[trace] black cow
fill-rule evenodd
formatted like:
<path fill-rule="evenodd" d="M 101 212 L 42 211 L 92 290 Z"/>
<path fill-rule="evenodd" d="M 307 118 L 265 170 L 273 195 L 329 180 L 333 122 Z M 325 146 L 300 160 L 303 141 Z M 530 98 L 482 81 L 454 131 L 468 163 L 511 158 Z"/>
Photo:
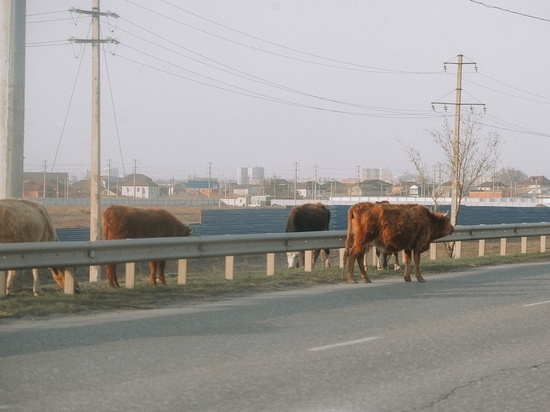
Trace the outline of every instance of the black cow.
<path fill-rule="evenodd" d="M 296 206 L 291 209 L 286 225 L 285 232 L 297 232 L 320 231 L 329 230 L 330 216 L 330 210 L 320 203 L 310 203 L 299 206 Z M 299 257 L 301 257 L 302 265 L 304 267 L 305 255 L 305 251 L 299 252 L 287 252 L 288 264 L 288 268 L 299 267 Z M 330 263 L 328 258 L 330 251 L 329 249 L 323 249 L 322 260 L 325 267 L 330 267 Z M 313 250 L 312 267 L 314 267 L 321 250 Z"/>

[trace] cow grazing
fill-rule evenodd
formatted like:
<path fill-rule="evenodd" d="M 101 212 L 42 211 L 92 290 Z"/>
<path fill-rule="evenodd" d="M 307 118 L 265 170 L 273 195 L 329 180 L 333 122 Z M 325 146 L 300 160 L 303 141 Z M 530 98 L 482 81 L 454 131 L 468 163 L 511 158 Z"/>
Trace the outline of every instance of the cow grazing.
<path fill-rule="evenodd" d="M 420 282 L 425 282 L 420 273 L 420 255 L 429 249 L 431 242 L 442 237 L 452 234 L 454 229 L 446 215 L 429 211 L 426 207 L 415 204 L 389 204 L 364 202 L 356 204 L 349 209 L 348 216 L 348 228 L 345 249 L 344 260 L 347 264 L 348 272 L 348 283 L 356 283 L 353 274 L 355 260 L 357 260 L 363 282 L 369 283 L 363 259 L 368 245 L 372 245 L 387 253 L 395 253 L 403 250 L 405 255 L 405 262 L 404 281 L 411 282 L 410 271 L 411 259 L 414 259 L 416 279 Z"/>
<path fill-rule="evenodd" d="M 123 206 L 110 206 L 103 211 L 103 240 L 135 238 L 178 237 L 190 236 L 192 232 L 190 228 L 182 223 L 174 216 L 165 210 L 161 209 L 148 209 Z M 150 273 L 150 284 L 155 286 L 157 280 L 156 275 L 158 271 L 159 283 L 165 284 L 165 261 L 149 261 Z M 106 269 L 107 285 L 114 287 L 119 287 L 116 271 L 116 264 L 107 264 Z"/>
<path fill-rule="evenodd" d="M 43 242 L 49 242 L 58 241 L 51 217 L 43 205 L 31 201 L 16 199 L 0 199 L 0 243 Z M 62 288 L 64 288 L 64 268 L 50 268 L 54 281 Z M 38 297 L 41 292 L 39 273 L 37 268 L 32 269 L 33 277 L 33 294 Z M 17 274 L 16 270 L 9 270 L 8 275 L 6 289 L 7 296 L 10 294 L 13 281 Z M 79 290 L 75 281 L 75 291 Z"/>
<path fill-rule="evenodd" d="M 295 232 L 324 231 L 329 230 L 330 216 L 330 210 L 320 203 L 313 204 L 311 203 L 293 207 L 290 212 L 286 224 L 285 232 Z M 299 252 L 287 252 L 288 268 L 299 267 L 299 258 L 301 258 L 302 266 L 305 266 L 305 251 Z M 324 249 L 321 258 L 325 267 L 330 267 L 329 257 L 330 249 Z M 322 250 L 314 250 L 312 258 L 312 267 L 315 267 L 315 263 Z"/>

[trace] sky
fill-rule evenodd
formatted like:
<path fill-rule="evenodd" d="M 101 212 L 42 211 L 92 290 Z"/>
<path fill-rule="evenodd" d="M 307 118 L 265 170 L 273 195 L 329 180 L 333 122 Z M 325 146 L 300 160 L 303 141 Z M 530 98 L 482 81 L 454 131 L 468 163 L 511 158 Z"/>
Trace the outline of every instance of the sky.
<path fill-rule="evenodd" d="M 101 37 L 115 39 L 119 44 L 103 43 L 101 57 L 101 166 L 119 174 L 141 173 L 156 179 L 185 179 L 196 177 L 235 179 L 239 167 L 264 167 L 266 177 L 340 179 L 357 177 L 357 167 L 391 169 L 396 176 L 414 171 L 407 148 L 419 150 L 428 168 L 444 160 L 444 154 L 428 131 L 441 129 L 446 115 L 452 121 L 455 108 L 431 102 L 455 102 L 458 54 L 463 56 L 462 110 L 483 113 L 481 138 L 495 131 L 503 138 L 498 168 L 510 167 L 531 175 L 550 175 L 550 84 L 549 79 L 550 1 L 519 2 L 511 0 L 348 0 L 342 1 L 320 0 L 101 0 L 101 11 L 117 13 L 119 17 L 102 17 Z M 68 9 L 91 10 L 93 0 L 27 0 L 25 115 L 25 171 L 65 172 L 82 179 L 91 166 L 91 45 L 69 42 L 69 38 L 91 39 L 91 17 Z"/>

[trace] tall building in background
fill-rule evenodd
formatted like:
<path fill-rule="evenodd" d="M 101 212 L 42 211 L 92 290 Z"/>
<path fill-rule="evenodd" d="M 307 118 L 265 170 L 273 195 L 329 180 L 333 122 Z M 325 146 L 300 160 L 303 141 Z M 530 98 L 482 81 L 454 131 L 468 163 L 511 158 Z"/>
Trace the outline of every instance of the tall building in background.
<path fill-rule="evenodd" d="M 392 182 L 393 178 L 393 174 L 392 174 L 391 170 L 387 169 L 373 168 L 361 168 L 359 173 L 359 177 L 361 181 L 368 180 L 379 180 L 387 182 Z"/>
<path fill-rule="evenodd" d="M 264 179 L 264 167 L 241 167 L 237 169 L 237 184 L 242 185 L 249 183 L 258 183 Z"/>

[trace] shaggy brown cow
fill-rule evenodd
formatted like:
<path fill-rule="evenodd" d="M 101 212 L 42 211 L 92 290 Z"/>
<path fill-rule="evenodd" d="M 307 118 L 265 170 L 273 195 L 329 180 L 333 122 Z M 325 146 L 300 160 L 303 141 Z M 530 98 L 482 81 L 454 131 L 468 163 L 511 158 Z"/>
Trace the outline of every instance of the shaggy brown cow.
<path fill-rule="evenodd" d="M 147 209 L 124 206 L 110 206 L 103 211 L 103 240 L 135 238 L 178 237 L 190 236 L 192 232 L 190 228 L 182 223 L 174 216 L 165 210 L 161 209 Z M 150 285 L 156 285 L 156 273 L 159 272 L 158 279 L 161 284 L 166 284 L 164 272 L 166 261 L 150 261 Z M 116 271 L 116 264 L 107 264 L 106 269 L 107 285 L 114 287 L 119 287 Z"/>
<path fill-rule="evenodd" d="M 356 204 L 349 209 L 348 216 L 348 230 L 346 239 L 344 260 L 348 267 L 348 283 L 356 283 L 353 275 L 355 259 L 357 260 L 363 281 L 369 283 L 363 260 L 368 245 L 373 245 L 382 251 L 388 253 L 394 253 L 404 250 L 405 256 L 405 262 L 404 281 L 411 282 L 410 272 L 411 258 L 414 257 L 415 273 L 418 282 L 425 282 L 420 273 L 420 255 L 429 249 L 431 242 L 439 238 L 452 234 L 454 229 L 446 215 L 431 212 L 426 207 L 415 204 L 388 204 L 364 202 Z"/>
<path fill-rule="evenodd" d="M 292 207 L 286 223 L 285 232 L 297 232 L 320 231 L 329 230 L 330 217 L 331 215 L 330 210 L 320 203 L 314 204 L 310 203 L 299 206 Z M 291 268 L 299 266 L 298 256 L 301 256 L 302 266 L 305 266 L 305 251 L 299 252 L 287 252 L 288 263 L 288 267 Z M 330 250 L 324 248 L 322 257 L 323 265 L 330 268 L 330 263 L 328 258 Z M 321 250 L 314 250 L 312 258 L 312 267 L 314 267 Z"/>
<path fill-rule="evenodd" d="M 50 242 L 58 240 L 51 218 L 46 209 L 43 205 L 31 201 L 16 199 L 2 199 L 0 202 L 0 243 L 43 242 Z M 54 281 L 62 288 L 64 288 L 64 268 L 50 268 Z M 33 295 L 38 296 L 41 291 L 39 273 L 37 268 L 32 269 L 33 277 Z M 10 294 L 12 283 L 17 274 L 16 270 L 9 270 L 6 287 L 6 294 Z M 75 291 L 79 290 L 75 280 Z"/>

